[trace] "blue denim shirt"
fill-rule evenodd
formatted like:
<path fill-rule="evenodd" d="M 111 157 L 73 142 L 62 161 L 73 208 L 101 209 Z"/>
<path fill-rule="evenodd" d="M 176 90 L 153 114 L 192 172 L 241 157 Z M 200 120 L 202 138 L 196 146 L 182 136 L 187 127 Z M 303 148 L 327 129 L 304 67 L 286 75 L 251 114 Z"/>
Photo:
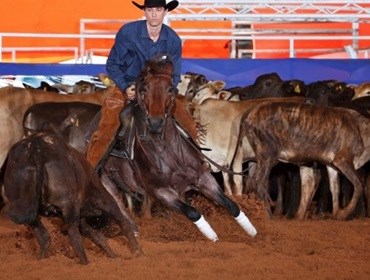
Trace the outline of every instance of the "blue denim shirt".
<path fill-rule="evenodd" d="M 173 78 L 173 83 L 176 87 L 180 80 L 182 47 L 180 37 L 168 26 L 163 24 L 158 40 L 155 43 L 149 36 L 146 25 L 146 19 L 132 22 L 126 24 L 120 28 L 116 35 L 115 42 L 107 59 L 106 68 L 108 74 L 118 87 L 123 91 L 134 81 L 148 61 L 157 54 L 166 54 L 170 56 L 173 62 L 174 69 Z"/>

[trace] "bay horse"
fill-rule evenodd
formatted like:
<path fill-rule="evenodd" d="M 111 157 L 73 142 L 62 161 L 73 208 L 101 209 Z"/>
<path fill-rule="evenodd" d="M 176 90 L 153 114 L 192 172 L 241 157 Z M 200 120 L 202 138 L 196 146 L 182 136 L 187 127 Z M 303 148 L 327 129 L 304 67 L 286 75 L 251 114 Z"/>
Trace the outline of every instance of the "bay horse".
<path fill-rule="evenodd" d="M 209 165 L 205 161 L 197 147 L 193 145 L 190 139 L 183 136 L 177 126 L 173 113 L 177 91 L 172 82 L 172 75 L 173 67 L 171 61 L 167 56 L 153 58 L 143 69 L 136 82 L 137 103 L 131 104 L 134 141 L 132 148 L 132 159 L 121 161 L 124 166 L 130 165 L 132 172 L 131 176 L 135 177 L 148 195 L 158 200 L 168 207 L 181 212 L 198 227 L 198 228 L 209 240 L 218 241 L 218 236 L 200 212 L 184 200 L 185 193 L 190 190 L 194 190 L 204 195 L 212 201 L 226 208 L 244 230 L 253 237 L 258 233 L 255 228 L 238 205 L 225 195 L 211 172 Z M 102 172 L 102 179 L 110 177 L 109 165 L 111 158 L 107 162 Z M 125 145 L 119 139 L 116 144 L 116 148 L 121 149 Z"/>

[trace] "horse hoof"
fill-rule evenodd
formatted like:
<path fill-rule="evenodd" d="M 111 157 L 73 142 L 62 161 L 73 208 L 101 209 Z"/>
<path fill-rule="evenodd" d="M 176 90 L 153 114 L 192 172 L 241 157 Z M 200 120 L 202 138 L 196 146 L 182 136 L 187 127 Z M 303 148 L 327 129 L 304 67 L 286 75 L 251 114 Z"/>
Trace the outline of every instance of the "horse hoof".
<path fill-rule="evenodd" d="M 41 260 L 46 258 L 47 257 L 47 253 L 43 252 L 40 252 L 37 257 L 38 260 Z"/>
<path fill-rule="evenodd" d="M 81 264 L 84 265 L 88 265 L 89 263 L 89 261 L 84 261 L 82 262 L 81 260 Z"/>
<path fill-rule="evenodd" d="M 109 258 L 116 258 L 120 255 L 117 254 L 112 251 L 108 251 L 107 254 Z"/>
<path fill-rule="evenodd" d="M 344 221 L 347 217 L 346 213 L 343 211 L 338 211 L 337 216 L 336 214 L 336 219 L 339 220 L 340 220 Z"/>
<path fill-rule="evenodd" d="M 137 258 L 143 255 L 144 255 L 144 253 L 141 248 L 138 249 L 133 252 L 133 258 Z"/>

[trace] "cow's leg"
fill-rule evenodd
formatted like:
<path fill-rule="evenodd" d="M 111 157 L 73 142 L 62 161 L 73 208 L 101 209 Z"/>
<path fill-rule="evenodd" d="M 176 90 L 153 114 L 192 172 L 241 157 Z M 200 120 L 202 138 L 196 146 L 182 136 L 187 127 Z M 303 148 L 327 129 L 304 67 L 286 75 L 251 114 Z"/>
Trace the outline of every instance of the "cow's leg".
<path fill-rule="evenodd" d="M 233 162 L 231 168 L 234 172 L 238 173 L 242 173 L 243 171 L 243 150 L 240 146 L 238 149 L 237 147 L 237 152 L 233 160 Z M 233 178 L 234 186 L 234 194 L 237 196 L 241 196 L 243 192 L 243 176 L 239 175 L 233 175 L 232 178 Z"/>
<path fill-rule="evenodd" d="M 363 187 L 362 182 L 355 170 L 352 163 L 351 162 L 341 161 L 337 162 L 334 158 L 334 164 L 348 179 L 353 185 L 354 188 L 353 195 L 348 205 L 343 209 L 339 210 L 337 215 L 337 219 L 343 220 L 347 218 L 349 215 L 353 213 L 356 207 L 359 198 L 363 192 Z M 336 158 L 341 158 L 341 155 L 337 154 Z"/>
<path fill-rule="evenodd" d="M 198 182 L 199 191 L 207 197 L 213 201 L 226 208 L 236 220 L 241 227 L 250 235 L 254 237 L 257 233 L 256 229 L 251 223 L 244 213 L 244 212 L 240 210 L 239 206 L 224 194 L 216 181 L 212 175 L 208 173 L 204 173 L 200 178 Z"/>
<path fill-rule="evenodd" d="M 63 215 L 68 227 L 68 231 L 67 229 L 69 239 L 71 243 L 73 250 L 80 260 L 82 264 L 88 264 L 89 262 L 84 249 L 83 244 L 83 239 L 79 231 L 80 217 L 77 210 L 72 206 L 71 209 L 65 210 L 67 209 L 62 209 Z"/>
<path fill-rule="evenodd" d="M 103 233 L 94 229 L 89 225 L 86 223 L 85 219 L 82 219 L 81 222 L 80 226 L 82 234 L 87 236 L 110 257 L 113 258 L 117 257 L 117 256 L 109 246 L 107 242 L 107 240 Z"/>
<path fill-rule="evenodd" d="M 226 194 L 231 196 L 233 194 L 232 192 L 232 188 L 230 183 L 230 179 L 233 177 L 229 175 L 229 174 L 225 172 L 221 172 L 222 174 L 223 181 L 224 191 Z"/>
<path fill-rule="evenodd" d="M 267 212 L 270 217 L 272 217 L 271 206 L 271 199 L 268 191 L 269 189 L 269 177 L 272 169 L 278 162 L 273 155 L 261 153 L 260 151 L 257 161 L 256 169 L 253 175 L 254 181 L 258 184 L 257 189 L 257 193 L 260 199 L 265 202 Z M 267 152 L 268 150 L 266 147 L 265 149 Z"/>
<path fill-rule="evenodd" d="M 269 186 L 269 175 L 271 170 L 273 166 L 270 164 L 267 165 L 271 165 L 269 168 L 265 166 L 261 166 L 261 162 L 257 161 L 256 167 L 252 176 L 248 178 L 248 180 L 246 186 L 248 190 L 253 192 L 257 194 L 260 200 L 261 199 L 265 205 L 265 208 L 269 217 L 272 217 L 271 206 L 271 199 L 268 192 Z"/>
<path fill-rule="evenodd" d="M 254 181 L 253 183 L 253 175 L 256 169 L 257 164 L 256 163 L 251 161 L 252 162 L 248 162 L 248 177 L 247 177 L 243 185 L 243 187 L 245 183 L 245 186 L 243 192 L 244 193 L 249 193 L 255 191 L 255 187 L 256 185 Z"/>
<path fill-rule="evenodd" d="M 370 217 L 370 174 L 368 174 L 365 183 L 365 192 L 366 204 L 367 214 L 366 212 L 367 217 Z"/>
<path fill-rule="evenodd" d="M 329 166 L 327 166 L 327 170 L 328 174 L 330 191 L 332 196 L 332 209 L 333 207 L 332 213 L 333 217 L 336 217 L 340 208 L 339 203 L 340 186 L 339 175 L 337 171 L 333 168 Z"/>
<path fill-rule="evenodd" d="M 329 177 L 330 179 L 326 165 L 325 167 L 319 167 L 318 169 L 320 172 L 320 177 L 321 175 L 320 181 L 318 185 L 317 195 L 316 210 L 315 208 L 316 213 L 320 216 L 325 216 L 325 212 L 326 214 L 331 207 L 331 212 L 332 210 L 332 205 L 331 201 L 328 201 L 331 199 L 331 195 Z"/>
<path fill-rule="evenodd" d="M 5 193 L 4 189 L 3 182 L 4 181 L 0 180 L 0 213 L 1 211 L 5 205 L 5 201 L 4 196 L 5 198 Z"/>
<path fill-rule="evenodd" d="M 301 197 L 298 209 L 296 215 L 297 219 L 303 219 L 306 217 L 308 208 L 311 203 L 317 186 L 315 178 L 316 175 L 314 169 L 310 167 L 301 166 L 300 168 L 301 186 Z"/>
<path fill-rule="evenodd" d="M 367 217 L 370 217 L 370 173 L 365 179 L 365 192 L 366 204 L 367 214 L 366 212 Z"/>
<path fill-rule="evenodd" d="M 283 176 L 280 174 L 279 174 L 276 179 L 277 179 L 277 184 L 278 192 L 273 213 L 276 216 L 281 216 L 283 213 L 283 205 L 284 201 L 283 200 L 283 196 L 285 188 L 286 183 L 285 176 Z"/>
<path fill-rule="evenodd" d="M 50 236 L 47 230 L 43 224 L 42 223 L 39 217 L 36 220 L 29 224 L 30 228 L 34 231 L 37 241 L 40 247 L 38 258 L 41 259 L 45 258 L 49 250 L 51 241 L 50 240 Z"/>
<path fill-rule="evenodd" d="M 212 241 L 216 242 L 218 240 L 218 236 L 201 214 L 197 209 L 186 203 L 180 199 L 178 194 L 173 189 L 169 188 L 161 188 L 155 190 L 155 195 L 157 199 L 158 199 L 167 206 L 178 211 L 182 213 L 191 221 L 195 224 L 205 237 Z M 222 193 L 221 187 L 220 189 L 221 193 Z"/>

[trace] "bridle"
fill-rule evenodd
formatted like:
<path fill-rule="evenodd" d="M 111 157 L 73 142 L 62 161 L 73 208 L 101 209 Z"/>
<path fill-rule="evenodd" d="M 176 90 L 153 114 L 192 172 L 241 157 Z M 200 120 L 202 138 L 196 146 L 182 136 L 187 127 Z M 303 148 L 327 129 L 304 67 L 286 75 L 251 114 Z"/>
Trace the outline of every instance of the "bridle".
<path fill-rule="evenodd" d="M 152 82 L 151 78 L 152 79 L 167 79 L 171 85 L 170 90 L 166 92 L 169 94 L 170 100 L 170 104 L 166 107 L 166 111 L 164 115 L 164 122 L 161 135 L 159 136 L 163 139 L 165 128 L 165 126 L 167 122 L 168 117 L 172 115 L 173 110 L 175 103 L 175 98 L 177 93 L 177 89 L 172 84 L 172 75 L 166 73 L 162 73 L 154 74 L 149 73 L 149 74 L 143 77 L 139 80 L 139 85 L 137 88 L 137 96 L 139 105 L 145 114 L 146 119 L 150 118 L 149 117 L 149 112 L 146 105 L 144 101 L 147 93 L 147 91 L 143 89 L 147 83 Z M 141 137 L 145 137 L 147 134 L 147 127 L 145 127 L 145 131 L 143 136 Z"/>

